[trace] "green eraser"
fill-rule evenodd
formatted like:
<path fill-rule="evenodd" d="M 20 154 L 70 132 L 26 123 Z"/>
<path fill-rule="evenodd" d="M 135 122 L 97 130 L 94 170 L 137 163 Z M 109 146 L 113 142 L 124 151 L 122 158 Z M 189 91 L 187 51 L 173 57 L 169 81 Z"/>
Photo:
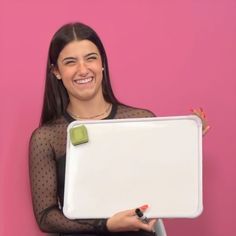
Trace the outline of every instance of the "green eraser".
<path fill-rule="evenodd" d="M 82 144 L 88 142 L 88 136 L 87 129 L 84 125 L 80 125 L 70 129 L 70 137 L 71 141 L 74 146 L 77 145 Z"/>

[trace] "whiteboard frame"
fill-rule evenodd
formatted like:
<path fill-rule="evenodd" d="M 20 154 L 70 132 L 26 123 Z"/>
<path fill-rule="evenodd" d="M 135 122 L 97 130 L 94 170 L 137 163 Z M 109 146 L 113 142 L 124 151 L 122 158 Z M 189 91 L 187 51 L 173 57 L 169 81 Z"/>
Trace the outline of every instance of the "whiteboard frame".
<path fill-rule="evenodd" d="M 194 115 L 186 116 L 159 117 L 104 120 L 74 121 L 69 124 L 67 131 L 67 146 L 64 201 L 63 212 L 66 217 L 72 219 L 107 218 L 119 211 L 138 207 L 143 204 L 149 204 L 150 207 L 146 213 L 149 218 L 193 218 L 199 216 L 203 210 L 202 197 L 202 124 L 201 119 Z M 132 173 L 133 176 L 129 176 L 128 170 L 124 164 L 124 158 L 118 158 L 120 152 L 123 156 L 126 154 L 117 141 L 122 140 L 122 145 L 129 149 L 126 143 L 136 148 L 128 151 L 137 156 L 141 153 L 149 152 L 150 167 L 140 159 L 134 162 L 133 155 L 126 155 L 125 159 L 130 167 L 132 162 L 132 168 L 136 168 L 136 172 Z M 88 131 L 89 138 L 89 142 L 77 146 L 73 146 L 70 140 L 69 129 L 81 125 L 85 125 Z M 150 170 L 156 165 L 155 161 L 161 166 L 166 166 L 171 169 L 168 171 L 163 171 L 156 166 L 158 173 L 153 174 Z M 172 158 L 171 149 L 180 154 L 178 161 Z M 185 149 L 195 158 L 182 157 L 182 153 L 185 153 Z M 162 158 L 152 157 L 161 148 Z M 109 142 L 109 150 L 105 152 L 100 150 L 104 142 L 103 150 L 106 146 Z M 158 145 L 152 141 L 152 139 L 158 140 L 163 145 L 157 149 Z M 114 159 L 110 162 L 108 158 L 111 156 L 111 151 Z M 180 143 L 181 148 L 176 147 L 175 142 Z M 95 153 L 103 153 L 97 159 Z M 123 175 L 126 175 L 120 184 L 119 180 Z M 185 146 L 192 146 L 193 148 L 183 148 L 183 142 Z M 138 186 L 134 183 L 134 178 L 137 180 Z M 156 181 L 149 181 L 155 176 Z M 112 181 L 119 185 L 112 186 Z M 147 165 L 143 170 L 141 165 Z M 160 178 L 164 178 L 162 182 L 158 181 Z M 184 188 L 180 182 L 187 186 L 189 186 Z M 159 188 L 154 184 L 159 182 Z M 186 165 L 189 165 L 190 174 Z M 166 195 L 161 196 L 164 190 Z M 123 193 L 118 190 L 123 188 Z M 109 168 L 105 165 L 109 162 Z M 141 174 L 135 174 L 138 170 Z M 173 177 L 175 172 L 179 173 Z M 167 138 L 170 143 L 166 143 Z M 162 152 L 167 152 L 166 156 Z M 179 163 L 184 163 L 181 167 Z M 92 169 L 92 174 L 88 171 Z M 182 190 L 185 194 L 181 195 Z M 170 137 L 174 138 L 169 141 Z M 153 131 L 151 135 L 149 131 Z M 145 148 L 149 150 L 142 150 Z"/>

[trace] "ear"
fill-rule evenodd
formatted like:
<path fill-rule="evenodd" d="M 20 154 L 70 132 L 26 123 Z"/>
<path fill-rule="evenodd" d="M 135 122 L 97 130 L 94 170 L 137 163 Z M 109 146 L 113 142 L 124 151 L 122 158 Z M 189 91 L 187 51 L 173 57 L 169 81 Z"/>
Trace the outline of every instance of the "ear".
<path fill-rule="evenodd" d="M 58 67 L 52 66 L 52 72 L 56 77 L 59 81 L 60 80 L 62 79 L 59 71 L 57 68 Z"/>

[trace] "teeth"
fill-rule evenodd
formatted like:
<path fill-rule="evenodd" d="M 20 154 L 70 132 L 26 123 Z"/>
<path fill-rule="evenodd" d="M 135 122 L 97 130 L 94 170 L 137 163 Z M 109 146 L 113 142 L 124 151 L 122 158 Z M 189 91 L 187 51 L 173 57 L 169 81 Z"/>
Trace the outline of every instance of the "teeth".
<path fill-rule="evenodd" d="M 89 78 L 76 80 L 74 81 L 79 84 L 84 84 L 92 81 L 93 78 L 91 77 Z"/>

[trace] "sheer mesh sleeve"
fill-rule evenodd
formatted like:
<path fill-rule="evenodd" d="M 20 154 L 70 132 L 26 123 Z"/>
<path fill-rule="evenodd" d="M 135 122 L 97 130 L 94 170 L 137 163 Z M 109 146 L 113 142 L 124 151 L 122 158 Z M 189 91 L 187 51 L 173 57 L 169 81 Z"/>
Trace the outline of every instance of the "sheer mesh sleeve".
<path fill-rule="evenodd" d="M 30 158 L 29 163 L 31 187 L 33 204 L 34 211 L 37 222 L 41 230 L 45 232 L 52 233 L 83 233 L 102 234 L 106 234 L 108 231 L 106 227 L 106 219 L 86 220 L 70 220 L 65 217 L 62 212 L 58 204 L 57 193 L 57 181 L 56 168 L 55 151 L 50 142 L 50 138 L 53 134 L 51 132 L 50 128 L 42 127 L 35 131 L 32 136 L 30 142 L 30 148 L 29 152 Z"/>
<path fill-rule="evenodd" d="M 72 234 L 92 234 L 99 235 L 97 234 L 107 235 L 105 234 L 113 235 L 113 233 L 109 233 L 106 226 L 107 219 L 70 220 L 63 215 L 58 198 L 58 190 L 57 161 L 66 151 L 66 132 L 69 122 L 73 121 L 73 118 L 67 119 L 62 116 L 59 120 L 49 125 L 38 128 L 32 135 L 30 142 L 29 157 L 29 164 L 31 188 L 34 212 L 37 222 L 41 230 L 49 233 Z M 109 119 L 139 118 L 144 117 L 150 117 L 155 116 L 151 111 L 120 105 L 119 106 L 115 112 Z M 146 235 L 151 233 L 145 232 L 130 232 L 126 235 Z M 120 235 L 124 236 L 127 234 L 125 233 L 114 233 L 114 235 Z"/>

